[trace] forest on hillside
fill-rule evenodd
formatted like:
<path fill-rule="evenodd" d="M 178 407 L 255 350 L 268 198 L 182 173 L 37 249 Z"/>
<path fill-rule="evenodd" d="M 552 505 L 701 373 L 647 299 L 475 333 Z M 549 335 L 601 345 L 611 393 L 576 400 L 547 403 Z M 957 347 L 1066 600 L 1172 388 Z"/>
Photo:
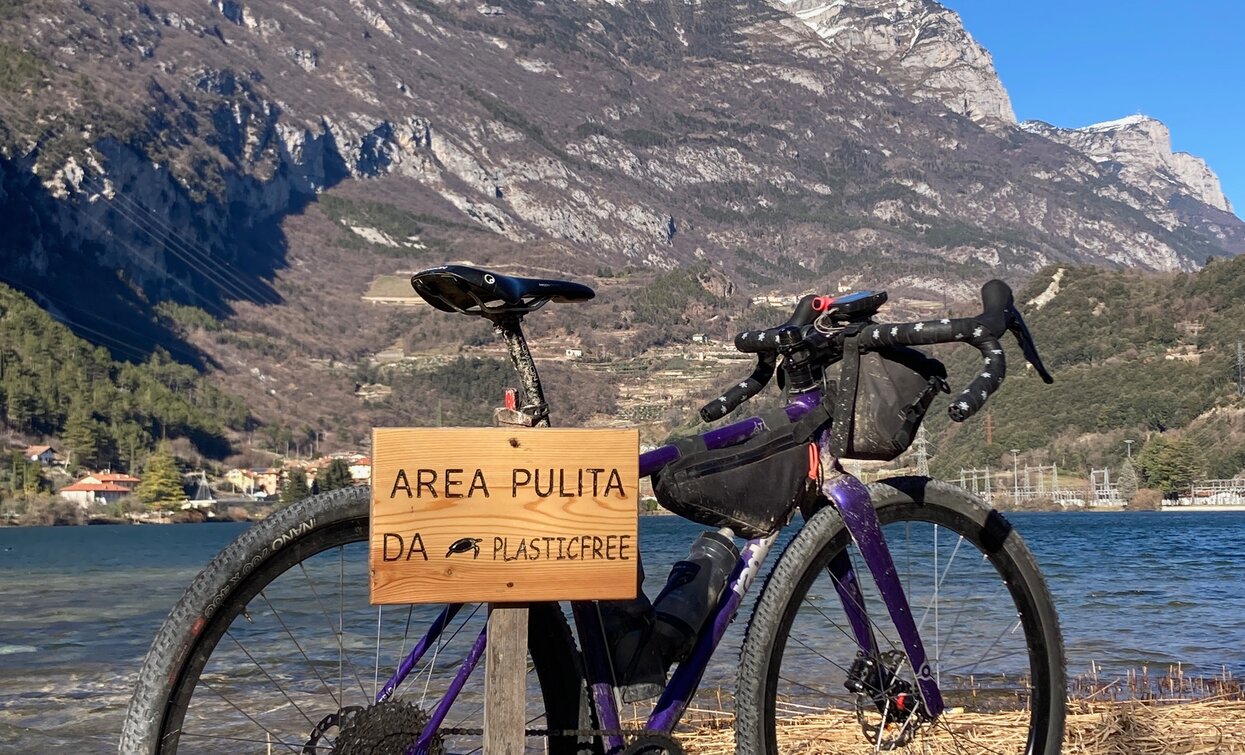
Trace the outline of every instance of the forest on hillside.
<path fill-rule="evenodd" d="M 247 430 L 254 423 L 244 403 L 214 387 L 210 377 L 158 350 L 145 363 L 114 362 L 106 349 L 85 342 L 19 292 L 0 284 L 0 423 L 7 432 L 30 438 L 56 438 L 71 466 L 136 470 L 161 440 L 185 439 L 193 450 L 209 458 L 224 458 L 231 450 L 227 432 Z"/>
<path fill-rule="evenodd" d="M 1039 309 L 1029 302 L 1046 288 L 1057 271 L 1052 267 L 1035 276 L 1016 296 L 1055 384 L 1046 385 L 1025 364 L 1009 335 L 1005 341 L 1009 360 L 1008 380 L 979 416 L 964 425 L 952 425 L 940 411 L 929 416 L 934 470 L 953 477 L 961 467 L 1011 467 L 1011 448 L 1035 463 L 1056 463 L 1069 471 L 1121 465 L 1131 440 L 1140 451 L 1148 444 L 1176 447 L 1188 456 L 1186 463 L 1194 477 L 1229 478 L 1245 470 L 1245 398 L 1239 394 L 1238 344 L 1245 342 L 1245 258 L 1212 260 L 1198 273 L 1152 274 L 1085 267 L 1064 269 L 1055 298 Z M 946 354 L 957 385 L 977 367 L 974 354 Z"/>

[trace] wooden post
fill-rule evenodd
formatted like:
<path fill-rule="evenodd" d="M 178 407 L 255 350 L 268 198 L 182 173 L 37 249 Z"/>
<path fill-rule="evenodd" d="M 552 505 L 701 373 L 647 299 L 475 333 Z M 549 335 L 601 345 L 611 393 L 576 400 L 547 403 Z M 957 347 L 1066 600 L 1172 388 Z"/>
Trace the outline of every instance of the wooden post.
<path fill-rule="evenodd" d="M 528 631 L 528 607 L 524 604 L 489 604 L 488 639 L 485 660 L 485 714 L 483 752 L 487 755 L 522 755 L 525 749 L 527 641 Z"/>

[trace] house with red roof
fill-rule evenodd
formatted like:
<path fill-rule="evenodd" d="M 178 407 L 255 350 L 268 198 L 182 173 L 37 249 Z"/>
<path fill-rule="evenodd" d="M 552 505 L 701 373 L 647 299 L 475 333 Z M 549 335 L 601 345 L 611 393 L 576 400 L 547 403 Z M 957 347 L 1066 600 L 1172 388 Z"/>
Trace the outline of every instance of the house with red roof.
<path fill-rule="evenodd" d="M 141 482 L 140 478 L 130 475 L 122 473 L 101 472 L 90 474 L 83 478 L 80 482 L 103 484 L 110 484 L 119 486 L 133 492 Z"/>
<path fill-rule="evenodd" d="M 354 461 L 349 467 L 352 478 L 355 484 L 366 484 L 370 482 L 372 465 L 370 457 L 363 456 Z"/>
<path fill-rule="evenodd" d="M 76 503 L 84 509 L 89 508 L 97 504 L 111 504 L 134 493 L 131 489 L 111 482 L 89 482 L 85 480 L 81 480 L 60 489 L 59 494 L 62 498 Z"/>

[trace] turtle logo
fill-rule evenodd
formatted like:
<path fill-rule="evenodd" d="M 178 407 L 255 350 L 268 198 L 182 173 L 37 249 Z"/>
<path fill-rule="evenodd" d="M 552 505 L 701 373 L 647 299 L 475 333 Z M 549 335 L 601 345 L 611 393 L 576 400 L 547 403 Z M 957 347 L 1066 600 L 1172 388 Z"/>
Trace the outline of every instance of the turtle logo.
<path fill-rule="evenodd" d="M 469 551 L 473 551 L 473 559 L 478 558 L 480 550 L 479 544 L 482 538 L 469 538 L 465 537 L 458 540 L 451 544 L 445 556 L 447 558 L 454 554 L 465 553 Z"/>

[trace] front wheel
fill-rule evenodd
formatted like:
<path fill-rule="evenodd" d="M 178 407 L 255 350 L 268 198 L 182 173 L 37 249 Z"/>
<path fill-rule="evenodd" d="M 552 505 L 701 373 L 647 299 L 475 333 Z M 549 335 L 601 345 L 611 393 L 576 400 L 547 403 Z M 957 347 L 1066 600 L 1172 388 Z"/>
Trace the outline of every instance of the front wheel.
<path fill-rule="evenodd" d="M 893 478 L 868 487 L 946 708 L 938 717 L 920 715 L 914 676 L 878 591 L 841 517 L 830 506 L 812 515 L 781 556 L 758 598 L 743 646 L 736 710 L 736 750 L 741 755 L 775 755 L 781 752 L 877 753 L 882 752 L 1058 755 L 1062 744 L 1066 684 L 1062 643 L 1057 616 L 1048 589 L 1028 548 L 1000 514 L 959 488 L 924 478 Z M 860 584 L 877 652 L 863 653 L 845 611 L 829 565 L 849 559 Z"/>
<path fill-rule="evenodd" d="M 368 553 L 369 488 L 350 488 L 308 498 L 279 511 L 244 533 L 204 569 L 169 615 L 148 653 L 124 722 L 120 744 L 121 753 L 294 753 L 315 754 L 404 752 L 446 690 L 485 624 L 486 606 L 463 605 L 390 699 L 377 704 L 377 694 L 406 653 L 423 638 L 443 606 L 369 606 Z M 563 731 L 591 727 L 579 660 L 566 620 L 557 604 L 535 604 L 529 617 L 528 729 Z M 480 752 L 484 677 L 482 663 L 457 697 L 430 752 Z M 576 753 L 578 742 L 565 736 L 526 740 L 531 752 Z"/>

